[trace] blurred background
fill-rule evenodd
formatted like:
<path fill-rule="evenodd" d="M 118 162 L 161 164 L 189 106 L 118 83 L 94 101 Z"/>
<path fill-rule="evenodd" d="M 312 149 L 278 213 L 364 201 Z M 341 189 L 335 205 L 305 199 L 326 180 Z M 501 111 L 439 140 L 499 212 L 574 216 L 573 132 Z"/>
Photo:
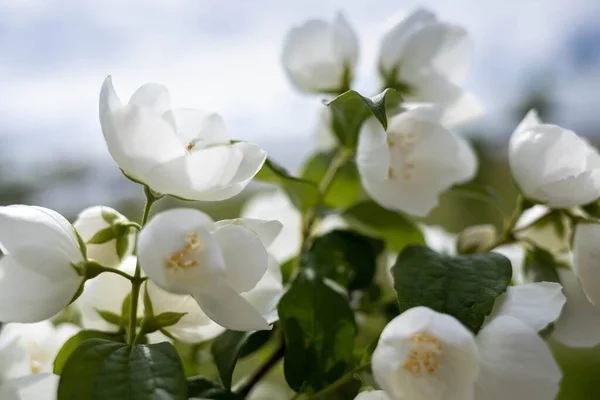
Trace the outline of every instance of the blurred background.
<path fill-rule="evenodd" d="M 471 33 L 477 50 L 467 87 L 480 97 L 487 110 L 486 116 L 462 130 L 471 138 L 482 158 L 478 180 L 496 188 L 507 211 L 511 209 L 515 195 L 506 161 L 506 146 L 509 135 L 527 110 L 536 106 L 546 121 L 563 125 L 599 144 L 600 140 L 600 0 L 521 0 L 517 3 L 486 0 L 391 1 L 353 0 L 285 2 L 272 0 L 236 1 L 177 0 L 161 1 L 0 0 L 0 204 L 23 203 L 50 207 L 73 219 L 86 206 L 101 204 L 113 206 L 132 218 L 139 218 L 143 196 L 139 187 L 123 177 L 105 147 L 98 119 L 98 94 L 104 78 L 110 74 L 121 98 L 126 100 L 137 87 L 152 80 L 170 88 L 173 105 L 212 110 L 223 114 L 232 138 L 256 142 L 268 151 L 269 156 L 294 172 L 315 148 L 315 128 L 320 98 L 298 94 L 287 80 L 280 63 L 282 41 L 289 28 L 310 18 L 331 19 L 341 10 L 353 26 L 360 41 L 360 63 L 354 88 L 370 96 L 380 90 L 376 70 L 379 41 L 387 20 L 400 9 L 409 11 L 420 5 L 432 9 L 440 19 L 462 25 Z M 561 399 L 600 399 L 600 349 L 577 351 L 555 346 L 556 353 L 566 373 Z M 429 220 L 456 231 L 476 221 L 499 222 L 493 211 L 481 204 L 447 195 Z M 218 218 L 236 215 L 245 198 L 259 188 L 252 187 L 229 202 L 199 205 Z"/>

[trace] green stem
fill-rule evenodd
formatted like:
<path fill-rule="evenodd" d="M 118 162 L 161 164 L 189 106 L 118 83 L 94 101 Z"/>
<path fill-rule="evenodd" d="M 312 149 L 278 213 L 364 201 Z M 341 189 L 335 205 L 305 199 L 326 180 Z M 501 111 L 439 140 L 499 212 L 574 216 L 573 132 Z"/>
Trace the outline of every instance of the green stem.
<path fill-rule="evenodd" d="M 314 225 L 317 219 L 317 207 L 322 205 L 337 175 L 341 169 L 349 160 L 352 154 L 351 150 L 344 148 L 340 148 L 323 176 L 319 184 L 319 201 L 317 205 L 309 209 L 304 219 L 302 234 L 302 238 L 300 250 L 300 256 L 307 251 L 310 243 L 309 239 Z"/>
<path fill-rule="evenodd" d="M 284 356 L 285 351 L 285 347 L 282 340 L 275 352 L 265 361 L 257 371 L 237 392 L 242 398 L 246 398 L 254 387 Z"/>
<path fill-rule="evenodd" d="M 141 286 L 145 279 L 141 278 L 141 267 L 138 260 L 132 281 L 131 300 L 130 311 L 128 337 L 128 344 L 133 345 L 136 341 L 136 335 L 137 313 L 139 295 Z M 158 199 L 151 191 L 149 187 L 145 186 L 144 188 L 144 192 L 146 196 L 146 202 L 142 216 L 142 219 L 140 225 L 142 227 L 147 223 L 152 206 Z"/>
<path fill-rule="evenodd" d="M 371 366 L 370 360 L 368 363 L 362 364 L 350 371 L 334 382 L 328 386 L 321 390 L 309 396 L 308 396 L 306 400 L 316 400 L 330 394 L 342 386 L 353 378 L 355 374 L 363 371 Z"/>
<path fill-rule="evenodd" d="M 134 277 L 125 272 L 121 270 L 109 267 L 101 266 L 97 265 L 96 267 L 99 271 L 113 273 L 121 276 L 133 282 L 134 278 Z"/>

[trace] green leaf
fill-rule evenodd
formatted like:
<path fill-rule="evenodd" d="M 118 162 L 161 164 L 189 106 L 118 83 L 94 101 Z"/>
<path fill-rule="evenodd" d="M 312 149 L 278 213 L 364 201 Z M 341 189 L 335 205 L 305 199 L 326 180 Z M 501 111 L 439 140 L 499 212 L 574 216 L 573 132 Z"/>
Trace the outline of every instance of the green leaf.
<path fill-rule="evenodd" d="M 84 330 L 79 332 L 68 340 L 67 340 L 58 353 L 54 361 L 53 373 L 61 376 L 61 374 L 67 361 L 75 349 L 85 340 L 95 338 L 108 340 L 114 342 L 118 342 L 125 343 L 126 339 L 123 333 L 111 333 L 93 330 Z"/>
<path fill-rule="evenodd" d="M 550 282 L 560 282 L 558 271 L 559 265 L 554 256 L 548 251 L 538 247 L 536 247 L 527 250 L 524 263 L 524 273 L 528 281 L 537 282 L 547 281 Z"/>
<path fill-rule="evenodd" d="M 202 376 L 196 376 L 194 377 L 188 378 L 187 382 L 189 398 L 209 399 L 216 400 L 235 400 L 240 398 L 215 382 L 209 380 Z"/>
<path fill-rule="evenodd" d="M 354 204 L 363 198 L 367 197 L 362 187 L 356 165 L 353 161 L 349 161 L 339 170 L 324 200 L 325 205 L 332 208 L 346 208 Z M 307 180 L 317 183 L 321 181 L 334 157 L 335 152 L 316 153 L 306 162 L 301 173 L 301 177 Z"/>
<path fill-rule="evenodd" d="M 111 225 L 119 219 L 119 215 L 108 208 L 106 207 L 101 207 L 101 216 L 106 223 L 110 225 Z"/>
<path fill-rule="evenodd" d="M 187 313 L 168 312 L 164 312 L 154 317 L 157 325 L 160 328 L 168 327 L 174 325 L 180 321 L 182 317 L 186 315 Z"/>
<path fill-rule="evenodd" d="M 214 341 L 211 349 L 215 363 L 219 372 L 220 377 L 223 384 L 226 389 L 231 389 L 233 372 L 238 359 L 251 353 L 259 348 L 268 341 L 271 331 L 244 332 L 228 330 L 218 337 Z"/>
<path fill-rule="evenodd" d="M 373 116 L 380 122 L 384 129 L 387 129 L 387 116 L 386 111 L 391 108 L 396 107 L 400 104 L 400 97 L 396 91 L 392 89 L 386 89 L 385 91 L 371 98 L 365 97 L 353 90 L 347 91 L 326 104 L 330 108 L 332 115 L 332 128 L 340 143 L 346 147 L 353 148 L 357 145 L 359 132 L 362 125 L 368 117 Z"/>
<path fill-rule="evenodd" d="M 336 230 L 315 239 L 307 256 L 307 264 L 319 274 L 335 281 L 350 290 L 364 289 L 370 285 L 375 274 L 377 258 L 383 250 L 384 246 L 383 241 L 367 237 L 351 231 Z"/>
<path fill-rule="evenodd" d="M 275 184 L 281 187 L 287 194 L 294 205 L 301 211 L 305 211 L 317 204 L 319 200 L 319 193 L 317 185 L 313 182 L 291 176 L 285 169 L 271 160 L 267 159 L 260 171 L 256 174 L 255 179 Z"/>
<path fill-rule="evenodd" d="M 173 346 L 167 342 L 150 345 L 139 345 L 131 346 L 101 339 L 87 339 L 76 348 L 64 366 L 59 384 L 57 400 L 90 400 L 94 399 L 129 400 L 162 400 L 166 399 L 179 400 L 187 399 L 187 386 L 181 362 Z"/>
<path fill-rule="evenodd" d="M 289 260 L 283 263 L 280 268 L 281 269 L 282 277 L 282 281 L 284 285 L 288 283 L 288 282 L 292 277 L 295 268 L 298 263 L 298 257 L 294 257 Z"/>
<path fill-rule="evenodd" d="M 502 202 L 500 196 L 494 188 L 488 185 L 482 185 L 474 182 L 470 182 L 465 184 L 456 185 L 451 188 L 451 192 L 459 195 L 486 203 L 494 207 L 498 211 L 502 218 L 504 218 L 504 212 Z"/>
<path fill-rule="evenodd" d="M 120 261 L 122 261 L 126 254 L 127 254 L 127 250 L 129 249 L 129 236 L 127 235 L 120 235 L 116 240 L 116 251 Z"/>
<path fill-rule="evenodd" d="M 116 234 L 115 230 L 111 227 L 109 227 L 99 231 L 87 241 L 87 244 L 103 244 L 108 242 L 116 238 Z"/>
<path fill-rule="evenodd" d="M 596 218 L 600 218 L 600 203 L 597 201 L 590 203 L 583 206 L 582 207 L 583 210 L 590 216 Z"/>
<path fill-rule="evenodd" d="M 387 243 L 390 250 L 397 252 L 402 251 L 407 245 L 414 244 L 425 244 L 425 238 L 415 223 L 407 217 L 399 213 L 385 209 L 370 200 L 356 205 L 344 211 L 342 215 L 344 218 L 371 233 L 375 236 L 384 239 Z"/>
<path fill-rule="evenodd" d="M 109 311 L 108 311 L 96 309 L 95 310 L 100 316 L 104 320 L 109 323 L 117 326 L 121 326 L 122 321 L 121 316 L 118 315 Z"/>
<path fill-rule="evenodd" d="M 394 284 L 398 297 L 400 313 L 417 306 L 425 306 L 441 313 L 449 314 L 457 319 L 474 333 L 478 332 L 486 317 L 491 312 L 495 299 L 505 291 L 511 279 L 512 271 L 510 260 L 500 254 L 492 253 L 453 257 L 438 253 L 424 246 L 409 246 L 401 253 L 392 269 Z"/>
<path fill-rule="evenodd" d="M 349 305 L 347 296 L 327 284 L 310 269 L 305 269 L 294 281 L 289 289 L 280 300 L 278 308 L 281 327 L 284 333 L 286 344 L 284 364 L 285 377 L 290 386 L 297 392 L 309 387 L 317 391 L 340 378 L 351 364 L 355 337 L 357 331 L 352 310 Z"/>

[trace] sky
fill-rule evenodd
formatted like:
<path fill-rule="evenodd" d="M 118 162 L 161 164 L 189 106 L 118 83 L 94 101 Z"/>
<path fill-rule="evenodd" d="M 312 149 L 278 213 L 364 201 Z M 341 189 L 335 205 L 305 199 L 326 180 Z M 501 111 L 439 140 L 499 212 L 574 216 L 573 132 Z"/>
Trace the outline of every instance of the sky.
<path fill-rule="evenodd" d="M 330 20 L 343 11 L 360 40 L 360 61 L 355 88 L 366 94 L 376 94 L 378 87 L 376 69 L 379 41 L 389 19 L 398 12 L 408 12 L 419 6 L 435 11 L 439 19 L 465 26 L 472 36 L 476 52 L 467 86 L 480 97 L 488 112 L 486 118 L 493 131 L 511 131 L 507 119 L 525 89 L 551 81 L 549 92 L 560 107 L 555 120 L 571 128 L 591 126 L 600 122 L 600 29 L 600 2 L 593 0 L 530 0 L 508 1 L 469 0 L 393 1 L 388 0 L 220 1 L 192 0 L 145 1 L 93 0 L 0 0 L 0 151 L 15 162 L 22 165 L 59 160 L 105 165 L 112 161 L 103 141 L 98 120 L 98 94 L 104 78 L 110 74 L 123 101 L 138 87 L 147 82 L 163 83 L 170 89 L 173 105 L 216 111 L 223 115 L 232 138 L 259 143 L 275 158 L 294 169 L 311 148 L 321 98 L 297 93 L 286 78 L 280 64 L 283 38 L 290 28 L 312 18 Z"/>

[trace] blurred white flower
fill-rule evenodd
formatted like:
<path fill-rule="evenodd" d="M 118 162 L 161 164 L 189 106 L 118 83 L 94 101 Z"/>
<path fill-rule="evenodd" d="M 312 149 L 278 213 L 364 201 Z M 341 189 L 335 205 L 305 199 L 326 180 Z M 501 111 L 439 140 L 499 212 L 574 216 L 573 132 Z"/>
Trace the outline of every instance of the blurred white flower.
<path fill-rule="evenodd" d="M 474 177 L 477 169 L 477 160 L 473 150 L 467 141 L 444 128 L 439 121 L 440 114 L 437 107 L 423 106 L 395 115 L 389 119 L 387 133 L 379 122 L 373 118 L 366 121 L 361 130 L 357 152 L 357 164 L 363 186 L 370 196 L 377 202 L 384 207 L 418 216 L 425 216 L 437 205 L 439 195 L 455 184 L 467 181 Z"/>
<path fill-rule="evenodd" d="M 168 194 L 187 199 L 212 201 L 227 199 L 241 192 L 261 168 L 266 158 L 265 152 L 257 145 L 241 142 L 231 144 L 224 122 L 219 115 L 191 109 L 170 109 L 170 95 L 164 86 L 150 83 L 139 88 L 131 97 L 128 104 L 122 104 L 114 90 L 111 79 L 107 76 L 100 94 L 100 122 L 111 155 L 126 175 L 145 184 L 158 193 Z"/>
<path fill-rule="evenodd" d="M 260 227 L 254 225 L 251 229 L 246 226 L 247 221 L 234 220 L 215 224 L 207 215 L 200 211 L 191 209 L 175 209 L 160 213 L 153 217 L 140 233 L 138 244 L 139 261 L 146 274 L 156 285 L 169 292 L 182 295 L 192 295 L 200 307 L 210 319 L 229 329 L 249 331 L 269 328 L 269 314 L 265 314 L 246 297 L 258 284 L 268 271 L 269 257 L 263 242 L 272 241 L 281 229 L 281 224 L 276 221 L 261 221 Z"/>
<path fill-rule="evenodd" d="M 379 70 L 386 87 L 394 87 L 401 91 L 406 101 L 424 103 L 436 103 L 444 108 L 443 123 L 451 125 L 470 121 L 483 114 L 483 108 L 475 96 L 460 87 L 464 80 L 470 66 L 473 53 L 473 44 L 466 31 L 460 26 L 439 22 L 434 14 L 424 9 L 418 9 L 399 20 L 395 18 L 391 27 L 382 39 L 379 55 Z"/>
<path fill-rule="evenodd" d="M 496 241 L 497 235 L 497 231 L 494 225 L 488 224 L 483 224 L 479 225 L 474 225 L 466 228 L 458 235 L 457 244 L 457 249 L 461 254 L 470 253 L 476 253 L 481 252 L 489 248 Z"/>
<path fill-rule="evenodd" d="M 349 84 L 353 77 L 358 57 L 358 41 L 352 29 L 342 14 L 339 13 L 333 23 L 319 20 L 309 20 L 302 25 L 294 28 L 289 32 L 284 42 L 282 58 L 284 69 L 292 83 L 301 91 L 315 93 L 341 93 L 348 89 Z"/>
<path fill-rule="evenodd" d="M 593 347 L 600 344 L 600 308 L 590 303 L 577 278 L 571 271 L 565 268 L 560 268 L 558 271 L 560 280 L 563 287 L 563 291 L 567 300 L 559 319 L 556 321 L 552 335 L 552 338 L 570 347 Z"/>
<path fill-rule="evenodd" d="M 392 400 L 384 391 L 380 390 L 372 390 L 368 391 L 364 391 L 360 393 L 356 396 L 354 400 Z"/>
<path fill-rule="evenodd" d="M 51 317 L 63 309 L 73 299 L 83 280 L 73 265 L 85 261 L 75 232 L 71 224 L 59 214 L 46 208 L 20 205 L 0 207 L 0 247 L 4 255 L 0 260 L 0 322 L 37 322 Z"/>
<path fill-rule="evenodd" d="M 120 225 L 128 223 L 128 219 L 117 211 L 109 207 L 103 206 L 95 206 L 83 210 L 78 216 L 73 225 L 80 235 L 86 244 L 88 258 L 96 261 L 105 266 L 114 267 L 120 264 L 123 259 L 132 254 L 135 242 L 135 237 L 136 233 L 133 229 Z"/>
<path fill-rule="evenodd" d="M 590 303 L 600 308 L 600 224 L 594 223 L 580 223 L 576 225 L 573 243 L 573 271 L 581 283 L 581 287 Z"/>
<path fill-rule="evenodd" d="M 543 124 L 540 120 L 535 110 L 531 110 L 515 130 L 509 142 L 509 161 L 513 176 L 523 194 L 529 199 L 544 203 L 553 208 L 568 208 L 582 205 L 592 202 L 600 197 L 600 155 L 586 140 L 578 136 L 573 132 L 555 125 Z"/>
<path fill-rule="evenodd" d="M 559 314 L 565 300 L 560 293 L 560 285 L 551 283 L 516 286 L 504 294 L 501 303 L 476 337 L 456 319 L 424 307 L 416 307 L 406 311 L 391 321 L 384 329 L 372 357 L 372 368 L 376 382 L 391 399 L 428 400 L 434 398 L 442 400 L 468 399 L 481 400 L 498 400 L 508 398 L 542 400 L 554 398 L 558 392 L 561 373 L 548 347 L 537 332 L 538 326 L 546 326 Z M 539 297 L 550 299 L 550 303 L 539 302 Z M 374 393 L 365 398 L 376 398 L 382 394 Z"/>
<path fill-rule="evenodd" d="M 515 237 L 519 239 L 524 239 L 535 244 L 537 246 L 553 253 L 557 253 L 569 249 L 570 227 L 567 221 L 563 221 L 562 225 L 566 231 L 561 232 L 557 229 L 557 225 L 552 221 L 544 221 L 546 223 L 530 225 L 536 221 L 542 219 L 547 219 L 552 210 L 546 206 L 538 204 L 524 211 L 514 228 L 519 232 L 515 233 Z M 556 218 L 564 218 L 558 215 Z"/>
<path fill-rule="evenodd" d="M 0 384 L 0 399 L 5 400 L 55 400 L 57 396 L 59 376 L 49 373 L 31 375 L 1 383 Z"/>
<path fill-rule="evenodd" d="M 118 332 L 120 326 L 107 322 L 98 312 L 107 312 L 120 317 L 122 313 L 122 306 L 125 299 L 131 292 L 131 282 L 123 277 L 112 273 L 102 273 L 97 277 L 86 282 L 84 291 L 74 304 L 78 306 L 81 314 L 82 324 L 86 329 L 98 330 L 110 332 Z M 137 260 L 136 256 L 129 256 L 116 268 L 133 276 L 135 271 Z M 141 315 L 143 311 L 143 302 L 138 300 L 138 315 Z"/>

